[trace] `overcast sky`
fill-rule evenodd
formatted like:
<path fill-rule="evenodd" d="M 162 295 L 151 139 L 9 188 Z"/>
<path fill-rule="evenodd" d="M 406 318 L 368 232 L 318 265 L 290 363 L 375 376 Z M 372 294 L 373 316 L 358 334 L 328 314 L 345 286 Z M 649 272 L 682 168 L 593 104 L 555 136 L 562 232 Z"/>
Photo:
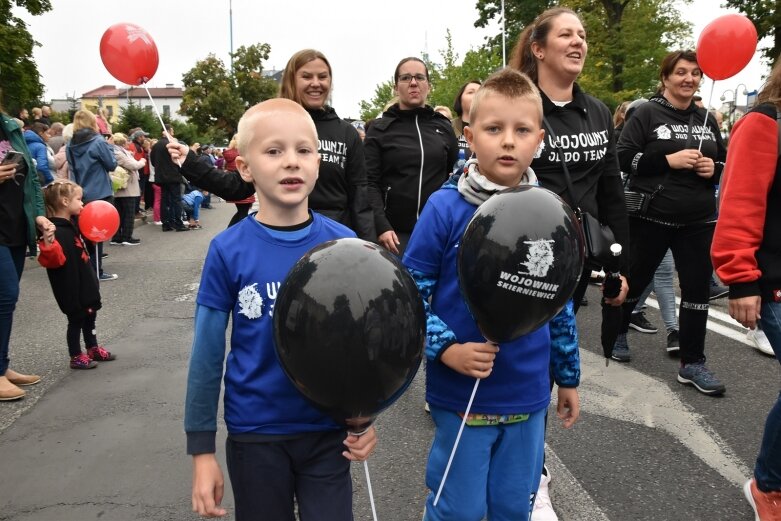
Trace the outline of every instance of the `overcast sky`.
<path fill-rule="evenodd" d="M 426 49 L 433 60 L 441 62 L 440 51 L 446 47 L 446 31 L 450 28 L 455 49 L 462 58 L 466 51 L 481 44 L 486 35 L 498 33 L 498 24 L 485 31 L 472 27 L 477 17 L 476 0 L 396 0 L 392 2 L 337 0 L 329 2 L 306 0 L 285 0 L 270 2 L 251 0 L 232 0 L 233 47 L 267 42 L 271 47 L 271 56 L 264 68 L 282 69 L 291 55 L 298 50 L 311 47 L 320 50 L 329 58 L 334 72 L 332 103 L 341 117 L 358 117 L 360 101 L 371 97 L 377 84 L 391 77 L 396 64 L 404 56 L 420 56 Z M 229 0 L 120 0 L 51 0 L 52 11 L 36 18 L 17 11 L 28 23 L 30 32 L 42 46 L 35 49 L 35 58 L 48 98 L 80 97 L 82 93 L 105 84 L 121 85 L 105 70 L 100 59 L 99 44 L 103 32 L 114 23 L 132 22 L 146 29 L 156 41 L 160 57 L 159 69 L 149 85 L 157 88 L 171 82 L 180 87 L 182 74 L 211 52 L 227 63 L 230 46 Z M 743 83 L 751 90 L 758 88 L 767 70 L 761 66 L 757 55 L 745 70 L 733 78 L 717 82 L 711 105 L 720 106 L 718 98 L 725 91 Z M 720 0 L 696 0 L 683 12 L 694 23 L 692 43 L 696 40 L 705 25 L 718 16 L 732 11 L 716 8 Z M 712 86 L 709 80 L 701 90 L 706 102 Z"/>

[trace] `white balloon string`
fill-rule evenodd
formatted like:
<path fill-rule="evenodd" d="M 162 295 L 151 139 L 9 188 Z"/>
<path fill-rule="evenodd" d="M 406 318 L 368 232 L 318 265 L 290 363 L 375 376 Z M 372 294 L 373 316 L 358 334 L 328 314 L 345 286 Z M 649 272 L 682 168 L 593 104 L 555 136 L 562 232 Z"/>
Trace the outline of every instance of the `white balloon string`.
<path fill-rule="evenodd" d="M 161 125 L 164 134 L 170 143 L 174 142 L 173 138 L 168 132 L 165 125 L 148 88 L 145 81 L 142 85 L 146 92 L 148 96 L 154 112 L 156 115 Z M 180 157 L 177 161 L 178 166 L 182 167 L 183 159 Z"/>
<path fill-rule="evenodd" d="M 458 432 L 447 464 L 438 490 L 434 500 L 433 505 L 436 506 L 438 502 L 445 484 L 455 454 L 466 422 L 471 410 L 472 405 L 480 382 L 479 378 L 476 379 L 471 395 Z"/>
<path fill-rule="evenodd" d="M 100 279 L 100 263 L 101 261 L 100 256 L 98 253 L 98 242 L 94 242 L 96 263 L 96 273 L 98 281 L 98 285 L 99 285 Z"/>
<path fill-rule="evenodd" d="M 372 512 L 374 521 L 378 521 L 371 482 L 368 464 L 367 460 L 363 460 L 368 490 Z"/>
<path fill-rule="evenodd" d="M 703 141 L 707 127 L 707 123 L 710 107 L 711 102 L 715 88 L 716 79 L 712 80 L 712 84 L 709 97 L 708 98 L 708 102 L 705 106 L 705 118 L 702 129 L 700 141 L 699 142 L 698 151 L 701 151 Z"/>

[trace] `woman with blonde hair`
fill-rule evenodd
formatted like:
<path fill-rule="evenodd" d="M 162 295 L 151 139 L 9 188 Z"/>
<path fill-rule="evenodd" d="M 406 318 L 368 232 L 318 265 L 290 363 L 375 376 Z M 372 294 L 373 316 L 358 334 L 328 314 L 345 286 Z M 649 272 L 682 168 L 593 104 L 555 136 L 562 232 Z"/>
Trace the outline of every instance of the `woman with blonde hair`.
<path fill-rule="evenodd" d="M 98 125 L 95 115 L 88 111 L 83 109 L 76 112 L 73 119 L 74 131 L 73 137 L 66 148 L 66 155 L 73 180 L 82 187 L 84 204 L 97 200 L 113 202 L 113 191 L 109 173 L 117 168 L 117 163 L 112 146 L 98 133 Z M 97 262 L 94 245 L 87 240 L 93 268 L 97 269 Z M 100 281 L 113 280 L 119 277 L 115 274 L 104 273 L 101 266 Z M 102 255 L 103 248 L 102 243 L 97 243 L 97 256 Z"/>
<path fill-rule="evenodd" d="M 313 49 L 304 49 L 294 54 L 287 63 L 281 82 L 279 97 L 290 99 L 302 105 L 312 117 L 318 134 L 320 161 L 319 176 L 314 189 L 309 198 L 309 208 L 351 228 L 360 238 L 372 241 L 376 240 L 373 211 L 369 203 L 364 149 L 360 136 L 353 126 L 340 118 L 328 103 L 331 91 L 332 73 L 330 63 L 322 53 Z M 193 152 L 184 162 L 181 172 L 192 184 L 227 200 L 243 200 L 254 193 L 253 185 L 242 180 L 238 172 L 229 172 L 205 165 L 198 161 Z"/>

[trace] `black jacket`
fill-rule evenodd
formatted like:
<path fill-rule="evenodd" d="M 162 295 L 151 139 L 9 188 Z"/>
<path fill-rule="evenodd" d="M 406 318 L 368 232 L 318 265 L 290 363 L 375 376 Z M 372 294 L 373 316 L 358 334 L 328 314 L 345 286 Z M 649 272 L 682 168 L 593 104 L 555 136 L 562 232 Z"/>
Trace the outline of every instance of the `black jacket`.
<path fill-rule="evenodd" d="M 360 137 L 354 127 L 338 117 L 333 108 L 327 107 L 323 110 L 307 110 L 315 123 L 319 140 L 318 146 L 321 159 L 317 183 L 309 198 L 309 208 L 351 228 L 362 239 L 375 241 L 374 215 L 368 199 L 364 150 Z M 190 153 L 181 170 L 182 175 L 195 185 L 229 201 L 244 200 L 255 192 L 253 185 L 244 181 L 237 172 L 229 172 L 201 164 L 195 165 Z"/>
<path fill-rule="evenodd" d="M 636 110 L 626 124 L 617 147 L 621 169 L 630 175 L 628 189 L 652 194 L 660 184 L 664 187 L 654 196 L 646 217 L 664 222 L 683 225 L 713 220 L 716 211 L 714 185 L 718 184 L 726 156 L 726 149 L 714 118 L 708 115 L 706 132 L 702 132 L 707 112 L 693 103 L 685 110 L 676 109 L 663 96 L 655 96 Z M 715 174 L 709 179 L 701 178 L 695 171 L 672 169 L 665 156 L 687 148 L 697 149 L 702 138 L 701 152 L 704 156 L 712 158 L 715 164 Z"/>
<path fill-rule="evenodd" d="M 458 153 L 458 144 L 451 122 L 428 106 L 402 111 L 396 103 L 370 126 L 365 140 L 366 156 L 370 200 L 374 210 L 377 235 L 392 229 L 397 232 L 410 233 L 430 195 L 442 186 L 452 172 Z"/>
<path fill-rule="evenodd" d="M 52 217 L 51 221 L 56 227 L 55 235 L 56 241 L 51 247 L 41 246 L 41 252 L 40 263 L 47 268 L 47 274 L 57 303 L 63 313 L 70 317 L 80 318 L 86 316 L 88 309 L 97 310 L 101 308 L 101 299 L 96 274 L 89 261 L 88 253 L 74 223 L 68 219 Z M 57 255 L 57 243 L 61 249 L 64 256 L 64 263 L 61 256 Z"/>
<path fill-rule="evenodd" d="M 152 148 L 149 155 L 150 161 L 155 170 L 155 184 L 178 184 L 183 181 L 179 166 L 172 160 L 166 147 L 169 141 L 165 136 L 155 143 Z"/>
<path fill-rule="evenodd" d="M 629 247 L 629 230 L 622 184 L 616 153 L 612 116 L 608 108 L 600 101 L 582 91 L 578 85 L 573 84 L 573 101 L 562 107 L 557 106 L 541 91 L 544 116 L 562 146 L 558 151 L 553 138 L 547 130 L 540 152 L 531 165 L 541 185 L 559 195 L 569 204 L 593 215 L 611 228 L 617 241 L 623 246 L 622 263 L 622 272 L 626 271 Z M 572 181 L 575 195 L 569 193 L 561 163 L 559 151 L 563 153 Z"/>

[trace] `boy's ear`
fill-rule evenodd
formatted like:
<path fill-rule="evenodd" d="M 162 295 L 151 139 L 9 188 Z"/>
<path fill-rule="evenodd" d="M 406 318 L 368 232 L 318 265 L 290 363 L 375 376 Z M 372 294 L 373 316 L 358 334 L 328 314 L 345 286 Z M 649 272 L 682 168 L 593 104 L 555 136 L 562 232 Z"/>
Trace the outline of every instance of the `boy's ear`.
<path fill-rule="evenodd" d="M 250 183 L 253 183 L 253 180 L 249 164 L 243 157 L 239 155 L 236 158 L 235 162 L 239 173 L 243 181 Z"/>
<path fill-rule="evenodd" d="M 468 145 L 471 150 L 472 147 L 474 134 L 470 126 L 465 126 L 463 129 L 463 134 L 467 141 Z"/>

